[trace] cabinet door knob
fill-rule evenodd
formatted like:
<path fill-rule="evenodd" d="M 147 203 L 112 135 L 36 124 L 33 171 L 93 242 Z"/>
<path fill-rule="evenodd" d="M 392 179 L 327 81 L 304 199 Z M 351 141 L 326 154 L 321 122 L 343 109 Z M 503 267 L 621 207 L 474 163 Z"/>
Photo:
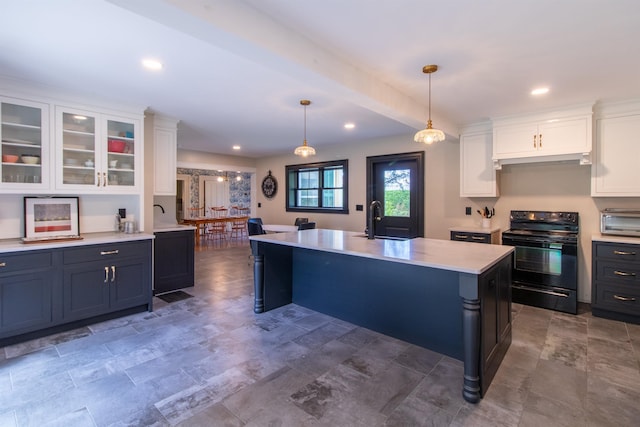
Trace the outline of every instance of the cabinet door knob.
<path fill-rule="evenodd" d="M 614 294 L 614 299 L 621 301 L 631 302 L 636 301 L 636 298 L 632 297 L 626 297 Z"/>
<path fill-rule="evenodd" d="M 109 267 L 107 266 L 104 267 L 105 272 L 105 276 L 104 283 L 107 283 L 108 281 L 109 271 Z"/>

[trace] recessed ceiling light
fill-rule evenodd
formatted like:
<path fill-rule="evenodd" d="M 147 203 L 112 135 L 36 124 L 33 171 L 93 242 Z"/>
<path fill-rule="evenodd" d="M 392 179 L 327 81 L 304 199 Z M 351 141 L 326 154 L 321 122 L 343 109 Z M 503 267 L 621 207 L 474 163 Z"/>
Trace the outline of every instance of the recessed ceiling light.
<path fill-rule="evenodd" d="M 549 92 L 549 88 L 547 87 L 541 87 L 539 88 L 534 89 L 531 91 L 531 95 L 538 96 L 536 95 L 541 95 L 545 94 Z"/>
<path fill-rule="evenodd" d="M 154 59 L 147 58 L 142 60 L 142 63 L 144 67 L 150 70 L 157 71 L 162 69 L 163 68 L 163 64 L 159 61 Z"/>
<path fill-rule="evenodd" d="M 239 150 L 242 148 L 238 145 L 233 145 L 232 148 L 234 150 Z"/>
<path fill-rule="evenodd" d="M 348 122 L 350 123 L 345 123 L 344 126 L 345 129 L 354 129 L 356 124 Z"/>

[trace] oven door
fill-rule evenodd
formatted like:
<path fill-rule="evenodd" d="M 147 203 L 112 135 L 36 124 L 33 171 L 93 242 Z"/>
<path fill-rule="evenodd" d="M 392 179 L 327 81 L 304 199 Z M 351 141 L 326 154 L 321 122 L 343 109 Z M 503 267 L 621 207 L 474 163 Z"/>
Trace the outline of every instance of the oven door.
<path fill-rule="evenodd" d="M 564 288 L 577 291 L 577 244 L 573 243 L 551 242 L 542 238 L 523 237 L 503 234 L 502 243 L 506 245 L 515 246 L 513 269 L 513 281 L 526 284 Z"/>

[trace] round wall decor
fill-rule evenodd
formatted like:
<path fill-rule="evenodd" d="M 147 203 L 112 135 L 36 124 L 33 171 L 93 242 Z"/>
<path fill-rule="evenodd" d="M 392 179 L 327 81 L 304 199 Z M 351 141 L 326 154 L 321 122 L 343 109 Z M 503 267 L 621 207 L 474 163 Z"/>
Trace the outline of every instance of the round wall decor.
<path fill-rule="evenodd" d="M 277 181 L 272 175 L 271 171 L 269 169 L 268 175 L 263 179 L 261 187 L 263 195 L 268 198 L 273 198 L 277 191 Z"/>

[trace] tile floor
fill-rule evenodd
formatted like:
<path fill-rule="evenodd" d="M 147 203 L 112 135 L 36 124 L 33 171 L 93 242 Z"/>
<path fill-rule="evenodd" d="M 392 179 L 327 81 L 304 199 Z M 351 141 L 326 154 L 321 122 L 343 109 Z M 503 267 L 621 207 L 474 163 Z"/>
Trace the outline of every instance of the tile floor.
<path fill-rule="evenodd" d="M 462 362 L 294 305 L 257 315 L 252 312 L 252 270 L 248 263 L 249 250 L 246 241 L 239 246 L 213 245 L 199 249 L 196 255 L 197 286 L 185 290 L 195 297 L 169 304 L 157 299 L 154 312 L 134 315 L 0 349 L 0 426 L 263 426 L 593 426 L 631 426 L 640 423 L 640 326 L 594 318 L 587 313 L 575 316 L 514 304 L 513 342 L 485 398 L 478 405 L 467 404 L 461 397 Z"/>

